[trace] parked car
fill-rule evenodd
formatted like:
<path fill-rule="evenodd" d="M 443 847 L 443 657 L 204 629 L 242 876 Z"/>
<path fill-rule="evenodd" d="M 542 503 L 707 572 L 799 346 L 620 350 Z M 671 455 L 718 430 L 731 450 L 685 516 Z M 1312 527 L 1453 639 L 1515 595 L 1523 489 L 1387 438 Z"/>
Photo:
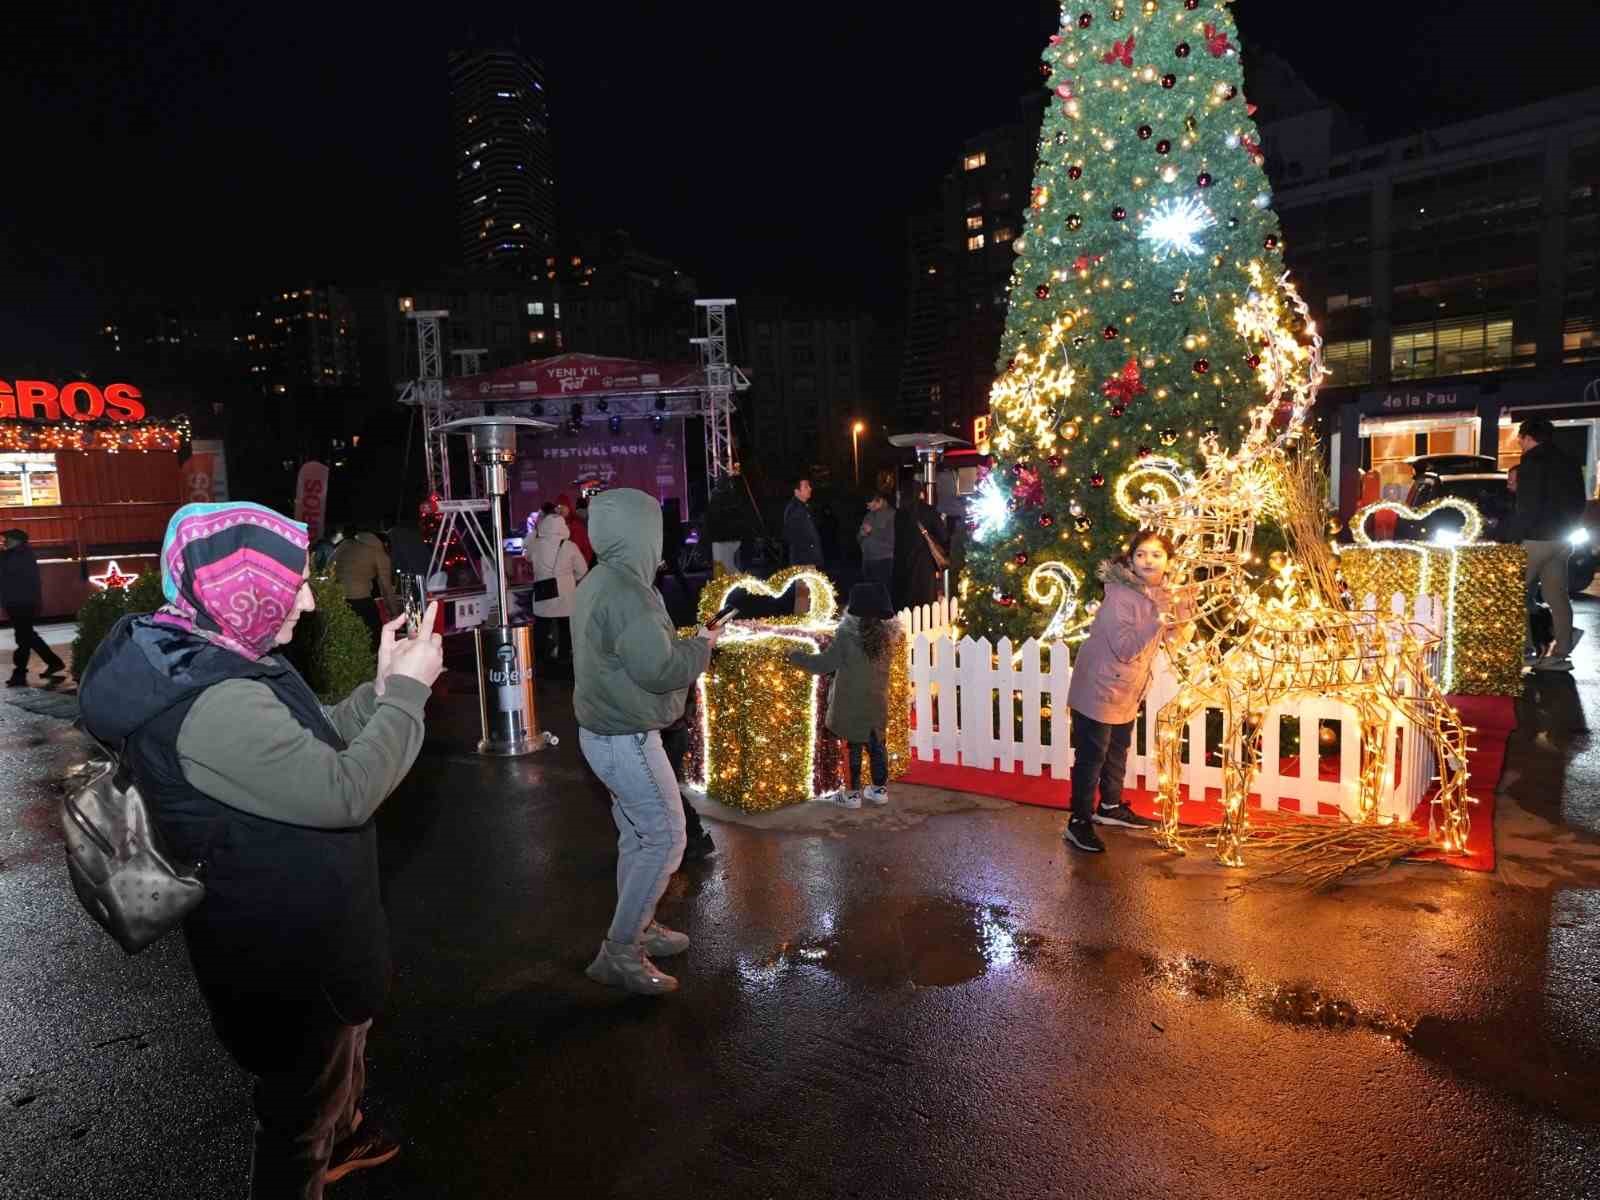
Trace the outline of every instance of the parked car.
<path fill-rule="evenodd" d="M 1493 474 L 1500 472 L 1497 461 L 1493 456 L 1452 452 L 1420 455 L 1404 460 L 1412 468 L 1414 477 L 1413 488 L 1424 474 L 1448 475 Z"/>
<path fill-rule="evenodd" d="M 1508 523 L 1514 511 L 1514 499 L 1503 472 L 1452 474 L 1431 471 L 1419 474 L 1408 497 L 1408 506 L 1417 509 L 1448 496 L 1471 502 L 1484 518 L 1483 540 L 1506 540 L 1511 532 Z M 1593 581 L 1600 564 L 1600 530 L 1591 530 L 1586 522 L 1575 531 L 1573 550 L 1569 563 L 1569 591 L 1574 594 L 1584 592 Z M 1436 541 L 1443 534 L 1458 533 L 1466 520 L 1460 513 L 1446 509 L 1433 514 L 1421 521 L 1401 520 L 1395 536 L 1401 540 Z"/>

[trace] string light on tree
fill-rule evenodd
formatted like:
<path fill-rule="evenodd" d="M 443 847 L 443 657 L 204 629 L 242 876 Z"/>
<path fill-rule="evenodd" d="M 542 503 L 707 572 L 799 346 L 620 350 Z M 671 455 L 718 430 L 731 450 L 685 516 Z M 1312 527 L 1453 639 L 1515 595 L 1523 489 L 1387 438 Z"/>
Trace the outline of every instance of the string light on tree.
<path fill-rule="evenodd" d="M 1195 196 L 1160 201 L 1145 220 L 1140 237 L 1149 243 L 1158 254 L 1180 253 L 1194 256 L 1202 251 L 1196 236 L 1217 225 L 1216 217 L 1208 207 Z"/>

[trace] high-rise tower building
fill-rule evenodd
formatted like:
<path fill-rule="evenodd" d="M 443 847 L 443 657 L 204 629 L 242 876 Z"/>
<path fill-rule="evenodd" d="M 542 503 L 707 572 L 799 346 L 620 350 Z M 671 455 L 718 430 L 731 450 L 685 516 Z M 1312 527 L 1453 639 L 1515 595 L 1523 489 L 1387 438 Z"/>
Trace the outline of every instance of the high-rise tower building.
<path fill-rule="evenodd" d="M 450 52 L 449 62 L 454 158 L 457 180 L 457 219 L 463 262 L 467 268 L 528 276 L 544 271 L 545 259 L 554 252 L 556 232 L 554 161 L 547 100 L 541 64 L 514 49 L 477 49 Z"/>

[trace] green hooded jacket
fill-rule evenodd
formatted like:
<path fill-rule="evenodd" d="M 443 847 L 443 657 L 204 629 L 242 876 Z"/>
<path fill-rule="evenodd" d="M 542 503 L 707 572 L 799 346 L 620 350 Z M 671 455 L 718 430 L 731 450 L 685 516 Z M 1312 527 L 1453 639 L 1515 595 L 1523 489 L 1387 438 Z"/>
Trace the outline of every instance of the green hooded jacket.
<path fill-rule="evenodd" d="M 618 489 L 595 496 L 589 507 L 589 531 L 597 562 L 576 588 L 572 626 L 575 683 L 574 706 L 579 727 L 600 735 L 638 734 L 667 727 L 683 714 L 687 690 L 710 663 L 711 643 L 700 637 L 679 638 L 654 583 L 664 543 L 661 509 L 651 496 L 633 489 Z"/>

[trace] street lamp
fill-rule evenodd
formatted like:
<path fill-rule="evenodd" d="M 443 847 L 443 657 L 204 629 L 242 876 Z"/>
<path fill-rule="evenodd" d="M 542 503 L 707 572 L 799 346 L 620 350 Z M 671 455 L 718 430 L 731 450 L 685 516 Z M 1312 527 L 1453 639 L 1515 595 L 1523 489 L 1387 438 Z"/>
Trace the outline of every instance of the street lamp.
<path fill-rule="evenodd" d="M 852 425 L 852 447 L 853 451 L 855 484 L 858 488 L 860 481 L 859 456 L 859 436 L 866 430 L 865 422 L 858 420 Z"/>

